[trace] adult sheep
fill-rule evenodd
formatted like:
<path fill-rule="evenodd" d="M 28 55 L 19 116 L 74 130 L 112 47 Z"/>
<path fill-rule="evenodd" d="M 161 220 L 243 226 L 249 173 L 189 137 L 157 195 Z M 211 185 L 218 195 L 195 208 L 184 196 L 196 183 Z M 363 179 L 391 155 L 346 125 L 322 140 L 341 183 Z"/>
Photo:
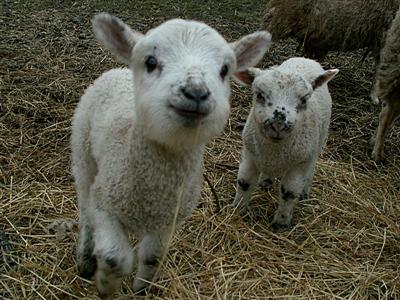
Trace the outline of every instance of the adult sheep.
<path fill-rule="evenodd" d="M 373 160 L 379 161 L 384 158 L 384 141 L 386 133 L 393 125 L 395 121 L 400 115 L 400 11 L 399 9 L 389 31 L 388 32 L 384 47 L 381 53 L 381 61 L 379 66 L 378 66 L 375 85 L 378 98 L 382 99 L 382 108 L 379 119 L 379 125 L 372 139 L 372 143 L 374 147 L 372 153 Z"/>
<path fill-rule="evenodd" d="M 331 97 L 326 84 L 338 73 L 337 69 L 325 71 L 317 62 L 304 58 L 291 58 L 279 66 L 264 70 L 253 68 L 236 75 L 239 81 L 245 84 L 251 84 L 253 93 L 253 105 L 242 134 L 243 144 L 242 155 L 237 178 L 237 192 L 232 206 L 239 209 L 242 214 L 247 211 L 252 192 L 260 179 L 267 185 L 271 185 L 276 177 L 281 180 L 281 198 L 273 219 L 272 226 L 277 229 L 289 226 L 292 218 L 293 209 L 297 201 L 308 197 L 314 174 L 315 165 L 325 145 L 328 135 L 331 113 Z"/>
<path fill-rule="evenodd" d="M 385 37 L 385 33 L 388 29 L 400 4 L 400 0 L 269 0 L 263 18 L 263 25 L 272 35 L 273 41 L 294 37 L 304 48 L 304 55 L 310 58 L 323 59 L 328 51 L 349 51 L 366 47 L 367 52 L 371 52 L 375 60 L 375 66 L 379 65 L 379 54 Z M 378 102 L 375 92 L 375 87 L 371 92 L 371 97 L 374 102 Z"/>
<path fill-rule="evenodd" d="M 110 297 L 119 286 L 122 277 L 132 271 L 133 255 L 127 232 L 133 232 L 139 240 L 137 273 L 133 285 L 134 291 L 143 291 L 155 277 L 161 258 L 165 254 L 173 231 L 196 207 L 201 187 L 204 145 L 223 130 L 230 110 L 230 93 L 229 80 L 232 74 L 254 65 L 261 59 L 270 42 L 270 35 L 264 31 L 248 35 L 229 45 L 215 30 L 200 22 L 175 19 L 166 22 L 144 34 L 133 30 L 119 19 L 104 13 L 95 16 L 92 22 L 94 33 L 99 41 L 130 67 L 110 70 L 99 77 L 85 92 L 78 105 L 73 118 L 71 143 L 72 149 L 72 168 L 77 191 L 80 217 L 80 235 L 77 250 L 78 272 L 85 278 L 95 277 L 97 288 L 102 299 Z"/>

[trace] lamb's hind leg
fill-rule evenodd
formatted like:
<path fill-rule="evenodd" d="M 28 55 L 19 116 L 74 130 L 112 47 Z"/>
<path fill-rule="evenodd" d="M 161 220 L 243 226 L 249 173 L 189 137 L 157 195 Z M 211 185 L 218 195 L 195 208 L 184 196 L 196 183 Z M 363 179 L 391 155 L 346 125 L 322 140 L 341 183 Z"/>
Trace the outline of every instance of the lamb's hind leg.
<path fill-rule="evenodd" d="M 143 292 L 155 279 L 156 274 L 158 269 L 160 265 L 160 261 L 168 246 L 168 239 L 170 235 L 166 232 L 161 233 L 149 233 L 145 234 L 139 245 L 138 256 L 138 267 L 136 275 L 134 280 L 133 287 L 134 292 Z"/>
<path fill-rule="evenodd" d="M 123 276 L 128 274 L 132 271 L 133 261 L 133 252 L 128 239 L 128 234 L 117 219 L 102 211 L 96 211 L 95 242 L 94 252 L 97 260 L 97 270 L 95 276 L 96 284 L 99 294 L 102 299 L 107 299 L 112 296 L 115 290 L 119 288 Z"/>
<path fill-rule="evenodd" d="M 394 122 L 398 117 L 400 113 L 400 102 L 399 101 L 389 104 L 383 102 L 382 109 L 379 116 L 379 125 L 372 139 L 372 142 L 374 145 L 372 153 L 372 156 L 375 161 L 381 161 L 384 156 L 384 141 L 388 130 L 392 127 Z"/>

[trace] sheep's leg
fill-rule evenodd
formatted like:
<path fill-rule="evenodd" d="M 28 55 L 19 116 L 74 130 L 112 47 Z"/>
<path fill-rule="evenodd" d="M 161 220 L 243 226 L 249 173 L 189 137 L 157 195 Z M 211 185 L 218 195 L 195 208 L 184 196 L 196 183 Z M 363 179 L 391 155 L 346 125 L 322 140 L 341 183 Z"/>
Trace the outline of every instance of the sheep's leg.
<path fill-rule="evenodd" d="M 281 185 L 280 198 L 278 207 L 274 215 L 272 226 L 275 229 L 287 228 L 290 224 L 292 219 L 293 214 L 293 210 L 298 200 L 304 197 L 308 197 L 308 194 L 311 184 L 314 173 L 314 165 L 316 165 L 312 162 L 300 168 L 297 168 L 290 171 L 282 178 Z"/>
<path fill-rule="evenodd" d="M 81 212 L 80 217 L 80 228 L 79 239 L 77 249 L 77 266 L 79 275 L 85 279 L 89 279 L 93 277 L 95 273 L 97 267 L 97 263 L 96 258 L 94 254 L 94 233 L 93 226 L 88 223 L 88 222 L 83 220 L 83 215 Z"/>
<path fill-rule="evenodd" d="M 230 206 L 234 208 L 238 207 L 241 214 L 246 214 L 252 193 L 256 187 L 259 176 L 259 172 L 252 158 L 248 152 L 244 149 L 242 156 L 242 160 L 239 167 L 237 183 L 237 189 L 234 202 Z"/>
<path fill-rule="evenodd" d="M 99 295 L 102 299 L 106 299 L 111 298 L 115 290 L 119 288 L 123 276 L 128 274 L 132 271 L 133 261 L 133 252 L 129 242 L 128 235 L 118 220 L 104 212 L 96 211 L 95 242 L 95 247 L 94 251 L 97 261 L 97 270 L 95 276 L 96 284 Z"/>
<path fill-rule="evenodd" d="M 373 103 L 377 105 L 378 105 L 380 101 L 378 96 L 377 95 L 376 88 L 377 90 L 377 82 L 375 81 L 372 86 L 371 89 L 370 93 L 370 97 Z"/>
<path fill-rule="evenodd" d="M 272 186 L 274 180 L 268 176 L 262 173 L 261 173 L 258 180 L 258 185 L 264 189 L 267 190 L 269 190 Z"/>
<path fill-rule="evenodd" d="M 379 125 L 373 138 L 374 143 L 374 147 L 372 152 L 372 156 L 375 161 L 381 161 L 384 156 L 384 140 L 386 135 L 388 131 L 393 125 L 394 121 L 396 120 L 400 113 L 400 105 L 389 105 L 384 102 L 381 110 L 379 118 Z"/>
<path fill-rule="evenodd" d="M 138 255 L 138 267 L 136 275 L 134 280 L 133 287 L 134 292 L 143 292 L 155 279 L 156 274 L 160 264 L 160 261 L 165 251 L 167 251 L 168 241 L 169 234 L 164 234 L 147 233 L 140 242 L 139 246 Z"/>
<path fill-rule="evenodd" d="M 95 162 L 87 152 L 85 147 L 76 143 L 73 153 L 73 172 L 77 191 L 77 195 L 79 207 L 79 218 L 80 230 L 77 248 L 77 266 L 79 275 L 84 278 L 89 279 L 93 277 L 96 270 L 97 264 L 96 259 L 93 253 L 94 249 L 94 237 L 93 220 L 90 213 L 91 209 L 90 204 L 90 187 L 93 183 L 97 170 Z M 82 136 L 79 141 L 86 140 Z M 76 139 L 78 133 L 75 133 L 74 138 Z"/>
<path fill-rule="evenodd" d="M 377 69 L 380 63 L 380 58 L 379 51 L 376 51 L 372 50 L 372 52 L 374 55 L 375 64 L 374 73 L 374 78 L 373 83 L 371 87 L 370 94 L 370 98 L 374 104 L 378 105 L 380 101 L 380 100 L 377 94 L 378 83 L 377 78 Z M 368 53 L 369 52 L 365 53 L 368 54 Z"/>
<path fill-rule="evenodd" d="M 309 198 L 309 195 L 312 183 L 313 180 L 315 167 L 311 167 L 306 171 L 308 171 L 306 176 L 304 178 L 304 185 L 301 193 L 299 197 L 299 200 L 305 200 Z M 315 166 L 315 163 L 312 165 Z"/>

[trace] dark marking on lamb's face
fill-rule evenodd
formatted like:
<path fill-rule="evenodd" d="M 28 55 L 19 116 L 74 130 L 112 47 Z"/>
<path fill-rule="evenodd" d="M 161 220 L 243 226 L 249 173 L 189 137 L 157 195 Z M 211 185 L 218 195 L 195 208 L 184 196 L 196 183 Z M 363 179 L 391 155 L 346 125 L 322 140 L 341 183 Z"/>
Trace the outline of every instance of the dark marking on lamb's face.
<path fill-rule="evenodd" d="M 239 179 L 238 181 L 238 185 L 243 191 L 247 191 L 249 188 L 250 186 L 251 185 L 242 179 Z"/>
<path fill-rule="evenodd" d="M 299 96 L 299 101 L 296 107 L 296 112 L 299 113 L 301 111 L 305 111 L 307 109 L 307 105 L 308 101 L 311 96 L 311 94 L 310 93 L 300 97 Z"/>
<path fill-rule="evenodd" d="M 295 193 L 292 192 L 287 190 L 284 186 L 281 186 L 281 195 L 283 200 L 287 201 L 291 201 L 295 199 L 296 197 Z"/>

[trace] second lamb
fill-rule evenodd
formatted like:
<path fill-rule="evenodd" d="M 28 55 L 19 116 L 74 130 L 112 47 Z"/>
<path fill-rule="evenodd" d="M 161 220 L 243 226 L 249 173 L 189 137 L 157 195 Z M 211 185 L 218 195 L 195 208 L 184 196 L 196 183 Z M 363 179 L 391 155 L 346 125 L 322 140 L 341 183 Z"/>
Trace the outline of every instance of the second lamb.
<path fill-rule="evenodd" d="M 237 79 L 243 84 L 252 85 L 253 97 L 253 105 L 242 134 L 244 145 L 238 175 L 236 196 L 232 206 L 237 207 L 242 214 L 247 211 L 251 195 L 260 179 L 265 185 L 271 185 L 276 177 L 281 181 L 281 194 L 279 206 L 275 213 L 272 224 L 275 229 L 290 226 L 294 207 L 297 201 L 308 197 L 313 177 L 316 162 L 326 143 L 330 123 L 332 103 L 327 84 L 338 72 L 337 68 L 325 71 L 318 63 L 313 60 L 302 58 L 291 58 L 280 65 L 266 70 L 251 68 L 236 75 Z"/>

